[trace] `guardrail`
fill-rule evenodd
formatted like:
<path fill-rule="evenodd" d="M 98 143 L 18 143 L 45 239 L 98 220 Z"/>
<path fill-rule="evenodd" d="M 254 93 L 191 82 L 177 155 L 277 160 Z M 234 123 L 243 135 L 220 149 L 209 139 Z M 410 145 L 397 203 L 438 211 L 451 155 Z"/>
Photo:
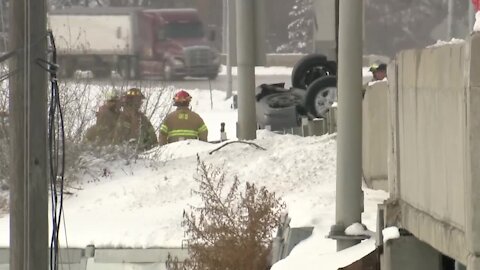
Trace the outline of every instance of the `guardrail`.
<path fill-rule="evenodd" d="M 300 227 L 292 228 L 289 226 L 291 218 L 289 218 L 287 214 L 281 216 L 281 222 L 278 228 L 276 237 L 274 237 L 272 242 L 271 261 L 272 265 L 282 259 L 287 257 L 295 246 L 299 243 L 307 238 L 311 235 L 313 231 L 313 227 Z"/>
<path fill-rule="evenodd" d="M 180 247 L 176 248 L 166 248 L 162 247 L 156 248 L 97 248 L 93 246 L 88 246 L 85 248 L 62 248 L 59 252 L 59 270 L 91 270 L 100 269 L 104 270 L 117 269 L 125 269 L 125 267 L 131 267 L 139 270 L 143 269 L 147 270 L 152 269 L 163 269 L 170 270 L 169 262 L 172 258 L 176 258 L 181 262 L 188 258 L 188 249 Z M 9 270 L 9 248 L 0 248 L 0 270 Z"/>
<path fill-rule="evenodd" d="M 301 121 L 301 125 L 297 127 L 287 128 L 278 132 L 284 134 L 291 134 L 305 137 L 310 136 L 318 136 L 335 133 L 337 130 L 337 107 L 331 107 L 325 118 L 316 118 L 309 121 L 307 117 L 303 117 Z"/>

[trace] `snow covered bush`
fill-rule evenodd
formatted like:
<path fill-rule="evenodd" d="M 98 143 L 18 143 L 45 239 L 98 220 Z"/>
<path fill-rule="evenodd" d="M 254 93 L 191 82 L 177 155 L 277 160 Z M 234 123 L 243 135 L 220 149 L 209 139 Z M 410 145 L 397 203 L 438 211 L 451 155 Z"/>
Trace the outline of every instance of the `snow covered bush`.
<path fill-rule="evenodd" d="M 219 269 L 242 270 L 259 270 L 268 269 L 269 265 L 270 245 L 273 232 L 278 226 L 281 212 L 285 209 L 285 204 L 274 193 L 270 192 L 264 187 L 258 187 L 247 182 L 242 191 L 240 181 L 236 176 L 230 181 L 222 170 L 206 164 L 198 158 L 198 175 L 196 179 L 200 189 L 193 192 L 201 197 L 203 205 L 191 207 L 190 212 L 184 212 L 183 224 L 188 240 L 188 247 L 191 260 L 185 263 L 185 269 Z"/>

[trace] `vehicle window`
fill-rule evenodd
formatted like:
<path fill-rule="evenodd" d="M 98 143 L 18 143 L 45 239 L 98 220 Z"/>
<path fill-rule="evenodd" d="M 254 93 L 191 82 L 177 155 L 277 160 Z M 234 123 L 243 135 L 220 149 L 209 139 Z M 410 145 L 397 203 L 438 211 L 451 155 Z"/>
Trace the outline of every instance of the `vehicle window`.
<path fill-rule="evenodd" d="M 166 26 L 166 37 L 171 38 L 200 38 L 204 36 L 203 28 L 201 23 L 197 22 L 193 22 L 181 23 L 177 22 L 175 23 L 171 23 Z"/>

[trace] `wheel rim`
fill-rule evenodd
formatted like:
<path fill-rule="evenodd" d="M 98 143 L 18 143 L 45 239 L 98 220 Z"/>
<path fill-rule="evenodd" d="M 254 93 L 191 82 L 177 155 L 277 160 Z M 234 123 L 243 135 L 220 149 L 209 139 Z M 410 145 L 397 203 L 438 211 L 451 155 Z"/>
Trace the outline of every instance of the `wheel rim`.
<path fill-rule="evenodd" d="M 333 104 L 335 101 L 336 103 L 337 96 L 336 98 L 337 88 L 335 87 L 328 87 L 323 89 L 315 96 L 314 103 L 314 107 L 317 114 L 317 116 L 323 115 Z"/>

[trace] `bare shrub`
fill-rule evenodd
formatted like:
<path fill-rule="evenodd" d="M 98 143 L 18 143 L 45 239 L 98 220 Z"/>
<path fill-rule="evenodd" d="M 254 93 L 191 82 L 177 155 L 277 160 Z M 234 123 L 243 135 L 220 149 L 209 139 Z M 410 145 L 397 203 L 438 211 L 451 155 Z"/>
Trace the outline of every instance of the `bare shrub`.
<path fill-rule="evenodd" d="M 95 121 L 95 113 L 109 92 L 115 91 L 120 95 L 132 87 L 140 88 L 145 97 L 143 108 L 144 114 L 148 117 L 156 129 L 157 137 L 160 123 L 171 108 L 171 101 L 173 94 L 173 89 L 152 81 L 132 82 L 121 80 L 111 80 L 94 84 L 86 80 L 62 83 L 60 90 L 64 115 L 67 151 L 66 156 L 66 176 L 67 186 L 71 186 L 73 181 L 77 181 L 85 174 L 90 175 L 94 181 L 100 180 L 102 172 L 106 171 L 109 162 L 115 160 L 123 160 L 126 165 L 136 161 L 139 157 L 135 147 L 127 142 L 121 145 L 100 146 L 88 144 L 83 141 L 83 137 L 86 131 Z M 142 156 L 142 158 L 148 158 L 148 156 Z"/>
<path fill-rule="evenodd" d="M 83 140 L 86 130 L 95 123 L 95 114 L 107 95 L 112 91 L 122 94 L 132 87 L 139 87 L 145 96 L 143 111 L 156 129 L 157 133 L 161 122 L 170 109 L 174 89 L 153 81 L 139 81 L 133 82 L 122 80 L 95 81 L 88 79 L 74 79 L 70 80 L 59 80 L 59 91 L 64 123 L 66 154 L 65 175 L 66 187 L 75 188 L 75 183 L 87 174 L 94 181 L 99 181 L 105 172 L 109 171 L 108 167 L 110 162 L 114 160 L 121 160 L 128 164 L 134 162 L 139 158 L 138 154 L 132 146 L 127 144 L 103 147 L 87 144 Z M 10 151 L 8 120 L 8 116 L 2 117 L 3 112 L 8 112 L 9 91 L 7 82 L 0 83 L 0 185 L 8 188 L 7 181 L 9 173 Z M 150 156 L 142 156 L 143 159 Z"/>
<path fill-rule="evenodd" d="M 275 194 L 270 192 L 264 187 L 257 188 L 254 184 L 246 183 L 244 189 L 240 191 L 240 180 L 235 176 L 230 187 L 227 187 L 226 175 L 218 168 L 208 165 L 198 159 L 198 176 L 195 180 L 199 183 L 199 190 L 193 192 L 201 197 L 203 205 L 198 207 L 191 206 L 190 213 L 184 212 L 182 225 L 184 226 L 188 241 L 190 260 L 183 266 L 187 269 L 199 269 L 218 270 L 222 269 L 237 270 L 261 270 L 268 269 L 271 238 L 274 231 L 278 226 L 281 212 L 285 209 L 285 205 Z"/>
<path fill-rule="evenodd" d="M 59 91 L 63 115 L 65 131 L 65 136 L 67 143 L 77 143 L 81 141 L 86 130 L 94 122 L 96 109 L 98 108 L 105 95 L 105 90 L 100 87 L 97 89 L 90 84 L 81 82 L 67 82 L 61 81 L 59 84 Z"/>
<path fill-rule="evenodd" d="M 9 133 L 8 110 L 8 98 L 9 94 L 8 85 L 6 81 L 0 82 L 0 187 L 9 187 L 7 182 L 9 171 L 10 139 Z M 5 68 L 2 64 L 0 67 L 0 74 L 4 74 L 6 72 Z"/>

